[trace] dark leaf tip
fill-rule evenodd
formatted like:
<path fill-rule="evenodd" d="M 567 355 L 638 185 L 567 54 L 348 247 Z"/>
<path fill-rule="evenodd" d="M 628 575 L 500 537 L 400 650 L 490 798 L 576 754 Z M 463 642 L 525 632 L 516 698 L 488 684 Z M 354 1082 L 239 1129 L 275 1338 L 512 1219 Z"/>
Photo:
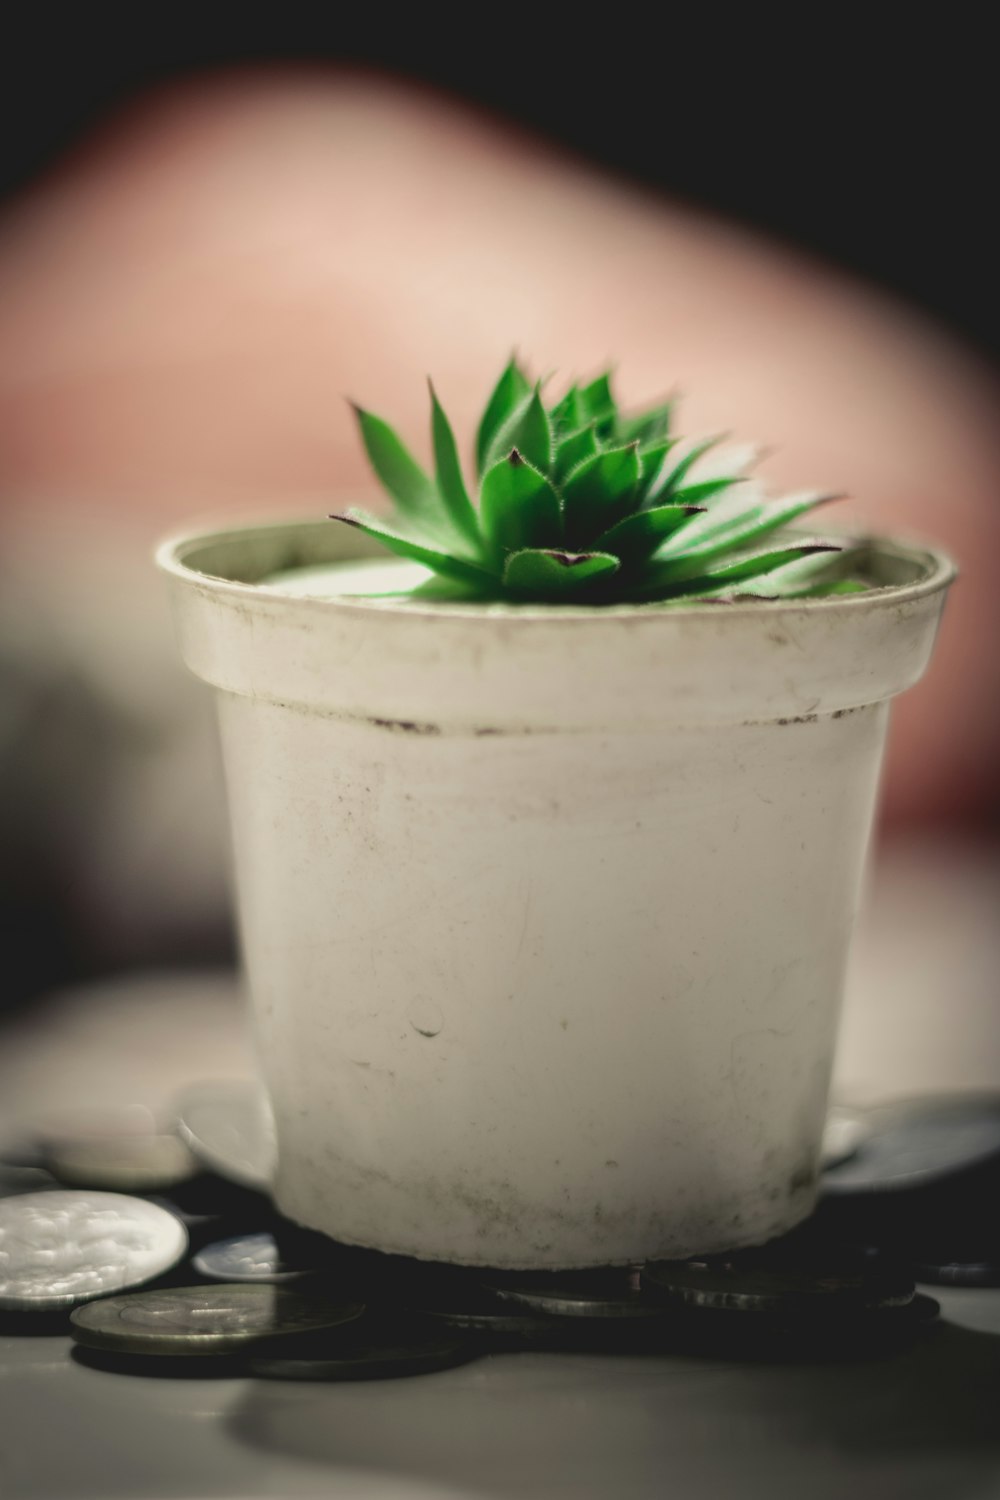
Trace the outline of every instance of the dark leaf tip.
<path fill-rule="evenodd" d="M 546 550 L 543 554 L 564 567 L 569 568 L 577 566 L 589 560 L 591 554 L 581 553 L 572 553 L 554 550 Z"/>

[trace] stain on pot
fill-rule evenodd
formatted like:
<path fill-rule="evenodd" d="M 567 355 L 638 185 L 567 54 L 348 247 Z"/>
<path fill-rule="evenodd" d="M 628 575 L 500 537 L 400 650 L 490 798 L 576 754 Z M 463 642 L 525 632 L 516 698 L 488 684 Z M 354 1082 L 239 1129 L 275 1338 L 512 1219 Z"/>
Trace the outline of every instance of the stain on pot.
<path fill-rule="evenodd" d="M 441 735 L 441 726 L 436 723 L 372 717 L 368 720 L 373 726 L 391 731 L 422 735 Z"/>
<path fill-rule="evenodd" d="M 442 1031 L 444 1024 L 444 1015 L 439 1005 L 432 1000 L 421 998 L 411 1003 L 407 1015 L 407 1019 L 412 1029 L 419 1035 L 426 1038 L 434 1038 Z"/>

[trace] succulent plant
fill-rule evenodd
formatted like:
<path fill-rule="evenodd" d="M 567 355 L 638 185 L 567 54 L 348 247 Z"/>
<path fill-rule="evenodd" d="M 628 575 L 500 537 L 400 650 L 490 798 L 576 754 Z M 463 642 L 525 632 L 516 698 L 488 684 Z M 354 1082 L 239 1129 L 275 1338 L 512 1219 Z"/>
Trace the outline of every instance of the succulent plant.
<path fill-rule="evenodd" d="M 833 496 L 805 492 L 771 499 L 746 471 L 748 452 L 717 449 L 720 438 L 686 442 L 671 433 L 671 402 L 629 416 L 619 411 L 607 372 L 584 385 L 573 385 L 551 406 L 513 358 L 498 379 L 477 429 L 475 456 L 479 484 L 478 507 L 469 496 L 451 424 L 430 385 L 434 477 L 424 472 L 386 421 L 355 406 L 362 440 L 375 473 L 395 504 L 391 520 L 354 508 L 333 517 L 361 529 L 394 553 L 423 565 L 436 576 L 416 591 L 441 597 L 597 605 L 630 602 L 666 603 L 758 597 L 805 597 L 865 588 L 845 570 L 841 544 L 785 532 L 784 528 Z"/>

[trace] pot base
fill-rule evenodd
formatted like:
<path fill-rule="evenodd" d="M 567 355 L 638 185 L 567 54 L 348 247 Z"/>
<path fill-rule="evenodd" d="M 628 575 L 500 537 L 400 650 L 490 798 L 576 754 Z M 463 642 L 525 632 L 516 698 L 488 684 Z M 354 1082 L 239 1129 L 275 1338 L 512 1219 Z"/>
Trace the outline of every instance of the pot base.
<path fill-rule="evenodd" d="M 655 1260 L 680 1260 L 754 1248 L 789 1233 L 810 1216 L 818 1199 L 816 1182 L 800 1183 L 781 1204 L 759 1198 L 753 1207 L 734 1208 L 732 1202 L 685 1216 L 661 1215 L 641 1233 L 609 1232 L 596 1215 L 590 1233 L 582 1229 L 546 1238 L 546 1223 L 538 1219 L 519 1234 L 515 1225 L 507 1225 L 507 1232 L 481 1236 L 481 1246 L 457 1233 L 434 1240 L 415 1234 L 412 1238 L 388 1236 L 373 1229 L 366 1232 L 348 1227 L 334 1205 L 322 1212 L 314 1195 L 310 1204 L 293 1194 L 278 1192 L 274 1201 L 281 1212 L 296 1223 L 351 1247 L 433 1263 L 507 1271 L 582 1271 L 614 1266 L 632 1266 Z"/>

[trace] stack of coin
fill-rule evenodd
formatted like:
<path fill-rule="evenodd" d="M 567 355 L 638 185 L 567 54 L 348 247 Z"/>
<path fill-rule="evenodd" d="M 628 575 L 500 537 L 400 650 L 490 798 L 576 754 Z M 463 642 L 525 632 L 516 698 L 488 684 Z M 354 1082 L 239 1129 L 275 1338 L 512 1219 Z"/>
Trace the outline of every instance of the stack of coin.
<path fill-rule="evenodd" d="M 914 1278 L 977 1286 L 1000 1283 L 1000 1245 L 986 1233 L 988 1188 L 1000 1184 L 1000 1101 L 980 1098 L 925 1101 L 843 1119 L 827 1141 L 826 1199 L 804 1227 L 764 1248 L 686 1261 L 558 1273 L 514 1273 L 429 1264 L 343 1245 L 284 1221 L 269 1198 L 274 1158 L 273 1132 L 254 1086 L 228 1083 L 189 1091 L 178 1105 L 176 1134 L 141 1111 L 47 1121 L 32 1152 L 0 1169 L 0 1312 L 38 1327 L 41 1313 L 67 1318 L 84 1359 L 126 1370 L 169 1358 L 173 1370 L 210 1358 L 260 1378 L 295 1380 L 371 1379 L 438 1371 L 495 1350 L 647 1350 L 835 1358 L 842 1347 L 853 1355 L 917 1334 L 938 1308 L 915 1291 Z"/>

